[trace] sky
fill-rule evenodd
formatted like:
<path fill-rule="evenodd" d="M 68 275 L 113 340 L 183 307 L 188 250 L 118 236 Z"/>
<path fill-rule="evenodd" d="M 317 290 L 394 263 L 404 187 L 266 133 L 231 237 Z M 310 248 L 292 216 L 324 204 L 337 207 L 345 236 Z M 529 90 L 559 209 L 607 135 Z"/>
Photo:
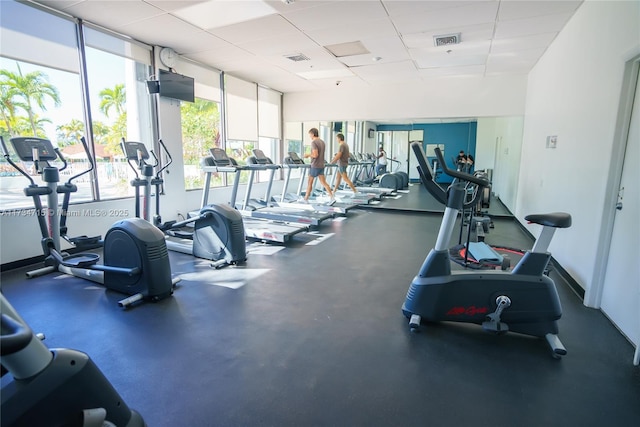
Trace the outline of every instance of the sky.
<path fill-rule="evenodd" d="M 69 72 L 35 65 L 19 61 L 23 75 L 36 70 L 44 72 L 48 77 L 48 81 L 58 89 L 61 103 L 57 108 L 49 98 L 46 102 L 47 111 L 37 113 L 42 117 L 50 118 L 53 123 L 44 125 L 48 138 L 55 141 L 56 127 L 69 122 L 73 119 L 82 120 L 84 116 L 82 107 L 81 86 L 79 75 Z M 114 120 L 106 117 L 99 111 L 99 92 L 105 88 L 112 88 L 119 83 L 124 83 L 125 59 L 90 48 L 86 49 L 89 79 L 90 97 L 93 119 L 109 124 Z M 17 73 L 16 60 L 0 57 L 0 67 Z"/>

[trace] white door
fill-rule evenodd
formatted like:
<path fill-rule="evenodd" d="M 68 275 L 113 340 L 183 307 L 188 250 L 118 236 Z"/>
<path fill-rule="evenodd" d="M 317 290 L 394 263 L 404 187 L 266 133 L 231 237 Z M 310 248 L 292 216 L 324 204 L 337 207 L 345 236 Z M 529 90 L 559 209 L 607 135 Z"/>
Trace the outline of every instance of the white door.
<path fill-rule="evenodd" d="M 640 92 L 638 88 L 639 78 L 636 84 L 635 95 L 627 141 L 618 200 L 618 208 L 614 222 L 610 249 L 602 291 L 601 309 L 615 324 L 636 346 L 636 354 L 633 362 L 638 365 L 640 342 L 640 266 L 638 253 L 640 246 L 640 234 L 639 230 L 640 208 Z"/>

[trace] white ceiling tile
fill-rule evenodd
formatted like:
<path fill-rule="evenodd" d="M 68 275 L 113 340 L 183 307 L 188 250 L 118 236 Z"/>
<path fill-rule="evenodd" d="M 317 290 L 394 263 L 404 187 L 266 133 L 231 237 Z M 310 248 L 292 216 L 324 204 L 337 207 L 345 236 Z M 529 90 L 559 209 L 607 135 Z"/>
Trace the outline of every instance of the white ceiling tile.
<path fill-rule="evenodd" d="M 312 38 L 322 45 L 328 45 L 340 43 L 361 40 L 376 37 L 397 37 L 397 33 L 394 27 L 388 19 L 381 20 L 358 20 L 347 26 L 343 26 L 338 32 L 335 27 L 318 29 L 307 32 L 308 36 Z"/>
<path fill-rule="evenodd" d="M 240 23 L 218 28 L 211 29 L 207 32 L 235 44 L 239 44 L 276 36 L 287 36 L 293 39 L 299 35 L 299 31 L 285 19 L 279 15 L 271 15 Z"/>
<path fill-rule="evenodd" d="M 498 20 L 501 21 L 518 19 L 557 14 L 571 14 L 584 2 L 580 1 L 537 1 L 502 1 L 499 8 Z"/>
<path fill-rule="evenodd" d="M 67 7 L 64 11 L 78 17 L 80 17 L 90 22 L 104 26 L 104 27 L 116 30 L 128 24 L 155 16 L 165 14 L 166 12 L 151 5 L 140 1 L 126 1 L 118 2 L 117 7 L 110 2 L 102 1 L 85 1 Z"/>
<path fill-rule="evenodd" d="M 206 2 L 209 0 L 144 0 L 145 2 L 153 5 L 158 8 L 168 12 L 171 12 L 179 9 L 188 7 L 193 6 L 197 4 Z"/>
<path fill-rule="evenodd" d="M 383 3 L 389 14 L 392 17 L 403 15 L 419 15 L 430 14 L 437 10 L 457 8 L 459 7 L 471 5 L 478 2 L 477 0 L 465 1 L 456 1 L 452 0 L 438 1 L 422 1 L 410 0 L 406 1 L 390 0 L 383 0 Z"/>
<path fill-rule="evenodd" d="M 485 71 L 485 65 L 471 65 L 469 66 L 457 66 L 453 67 L 433 68 L 420 69 L 419 72 L 420 75 L 425 78 L 441 77 L 445 76 L 447 77 L 472 76 L 483 75 Z"/>
<path fill-rule="evenodd" d="M 169 46 L 175 49 L 179 54 L 195 52 L 205 50 L 210 50 L 215 46 L 222 46 L 227 43 L 215 37 L 196 27 L 192 26 L 177 18 L 167 14 L 163 14 L 152 18 L 125 25 L 121 27 L 121 31 L 140 41 L 161 46 Z M 157 31 L 161 27 L 164 31 Z"/>
<path fill-rule="evenodd" d="M 355 74 L 368 81 L 375 81 L 388 80 L 399 81 L 408 78 L 415 78 L 418 76 L 416 68 L 412 61 L 401 61 L 401 62 L 381 64 L 379 63 L 372 65 L 357 67 L 353 67 L 352 69 Z"/>
<path fill-rule="evenodd" d="M 392 17 L 392 20 L 401 34 L 405 34 L 421 32 L 440 29 L 457 28 L 467 26 L 494 22 L 497 16 L 498 2 L 494 1 L 487 2 L 484 1 L 480 2 L 473 2 L 469 5 L 453 8 L 439 10 L 426 14 L 411 14 Z"/>
<path fill-rule="evenodd" d="M 423 56 L 414 59 L 419 69 L 439 67 L 455 67 L 460 66 L 483 65 L 487 62 L 487 55 L 459 55 L 443 53 L 441 54 L 432 54 L 427 56 Z"/>
<path fill-rule="evenodd" d="M 244 43 L 239 43 L 238 46 L 257 55 L 265 56 L 282 55 L 296 53 L 305 53 L 312 50 L 316 50 L 320 47 L 314 41 L 306 37 L 291 37 L 287 35 L 282 36 L 266 37 L 262 39 Z"/>
<path fill-rule="evenodd" d="M 436 46 L 418 49 L 409 49 L 409 53 L 413 59 L 434 55 L 446 57 L 455 57 L 469 55 L 485 55 L 489 53 L 491 44 L 491 40 L 479 40 L 453 45 L 442 46 L 434 47 Z"/>
<path fill-rule="evenodd" d="M 291 22 L 298 28 L 307 33 L 318 29 L 329 28 L 338 33 L 343 27 L 347 27 L 358 21 L 365 21 L 385 19 L 387 14 L 380 1 L 336 1 L 310 8 L 284 13 L 284 17 Z"/>
<path fill-rule="evenodd" d="M 556 37 L 557 33 L 546 33 L 542 34 L 539 34 L 528 36 L 493 40 L 491 47 L 491 53 L 497 53 L 514 52 L 527 49 L 540 48 L 546 48 L 553 40 Z"/>
<path fill-rule="evenodd" d="M 74 5 L 82 2 L 86 0 L 39 0 L 37 2 L 47 6 L 56 10 L 63 10 L 73 5 Z"/>
<path fill-rule="evenodd" d="M 571 16 L 571 14 L 561 14 L 557 15 L 542 16 L 508 21 L 501 21 L 496 24 L 496 28 L 495 39 L 510 38 L 536 34 L 558 32 L 562 29 Z"/>

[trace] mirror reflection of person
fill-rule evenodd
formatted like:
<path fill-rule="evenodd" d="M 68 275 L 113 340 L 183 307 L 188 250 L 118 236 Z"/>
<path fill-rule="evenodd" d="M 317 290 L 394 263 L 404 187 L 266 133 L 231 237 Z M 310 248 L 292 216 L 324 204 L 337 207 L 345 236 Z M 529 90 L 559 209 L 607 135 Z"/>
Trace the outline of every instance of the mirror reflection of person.
<path fill-rule="evenodd" d="M 309 171 L 307 190 L 305 194 L 304 199 L 300 201 L 308 204 L 308 201 L 313 189 L 313 184 L 316 177 L 318 178 L 330 197 L 330 205 L 334 205 L 335 201 L 334 196 L 328 183 L 324 175 L 325 161 L 325 149 L 326 145 L 324 141 L 319 138 L 319 132 L 317 128 L 311 128 L 308 133 L 312 140 L 311 145 L 311 152 L 304 155 L 305 158 L 311 158 L 311 163 Z"/>
<path fill-rule="evenodd" d="M 463 171 L 468 172 L 472 169 L 474 162 L 474 157 L 470 154 L 465 154 L 464 150 L 460 150 L 460 151 L 456 159 L 456 164 L 458 169 Z"/>
<path fill-rule="evenodd" d="M 344 136 L 341 132 L 336 135 L 339 145 L 338 151 L 330 163 L 338 163 L 338 173 L 336 178 L 336 182 L 334 187 L 333 192 L 336 193 L 340 185 L 342 178 L 347 183 L 354 193 L 357 193 L 357 190 L 347 174 L 347 170 L 350 154 L 349 148 L 344 140 Z"/>
<path fill-rule="evenodd" d="M 387 165 L 387 160 L 386 153 L 383 148 L 384 147 L 380 146 L 378 155 L 377 159 L 378 163 L 376 167 L 376 176 L 382 175 L 382 174 L 386 173 Z"/>

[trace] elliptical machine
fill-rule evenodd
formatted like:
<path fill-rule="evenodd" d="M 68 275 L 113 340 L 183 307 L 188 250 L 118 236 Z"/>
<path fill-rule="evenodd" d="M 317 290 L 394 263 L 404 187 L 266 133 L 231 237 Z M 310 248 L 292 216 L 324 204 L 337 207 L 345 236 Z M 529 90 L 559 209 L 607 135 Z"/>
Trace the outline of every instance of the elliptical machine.
<path fill-rule="evenodd" d="M 0 347 L 1 351 L 0 360 L 3 368 L 0 415 L 0 424 L 5 427 L 24 426 L 64 425 L 69 426 L 117 426 L 142 427 L 147 426 L 140 414 L 129 408 L 108 380 L 87 354 L 69 349 L 48 349 L 33 332 L 2 294 L 0 294 L 1 328 Z"/>
<path fill-rule="evenodd" d="M 28 273 L 27 277 L 31 278 L 58 271 L 92 281 L 129 296 L 118 303 L 121 307 L 127 307 L 138 301 L 157 301 L 172 295 L 175 284 L 179 279 L 172 280 L 167 250 L 163 234 L 145 221 L 137 218 L 119 220 L 109 229 L 103 241 L 98 238 L 83 238 L 79 241 L 88 240 L 93 243 L 101 243 L 103 247 L 104 264 L 98 264 L 99 255 L 91 253 L 82 253 L 71 255 L 61 251 L 60 241 L 61 233 L 61 221 L 64 225 L 64 236 L 66 236 L 66 218 L 70 195 L 78 190 L 72 181 L 92 170 L 94 166 L 85 138 L 80 139 L 90 164 L 90 169 L 71 177 L 64 185 L 59 185 L 61 171 L 67 167 L 67 162 L 59 150 L 47 139 L 32 137 L 17 137 L 10 140 L 16 153 L 22 161 L 33 162 L 36 170 L 46 184 L 45 186 L 38 186 L 28 173 L 11 160 L 10 155 L 3 138 L 0 136 L 0 142 L 5 160 L 31 182 L 24 190 L 25 195 L 33 198 L 35 211 L 42 237 L 41 243 L 45 258 L 45 267 Z M 58 193 L 65 195 L 62 212 L 58 213 Z M 58 160 L 64 164 L 61 168 L 53 166 L 48 162 Z M 40 197 L 47 195 L 47 208 L 43 208 Z M 66 238 L 72 244 L 74 239 Z"/>
<path fill-rule="evenodd" d="M 229 265 L 244 263 L 247 259 L 245 235 L 242 216 L 237 210 L 227 205 L 213 204 L 205 206 L 196 215 L 181 221 L 169 221 L 163 224 L 160 212 L 160 195 L 163 182 L 162 174 L 172 162 L 172 158 L 163 141 L 159 139 L 159 144 L 167 159 L 167 163 L 158 169 L 159 160 L 153 151 L 148 151 L 143 143 L 139 142 L 127 141 L 123 138 L 121 147 L 136 177 L 130 182 L 135 189 L 135 214 L 154 225 L 168 236 L 183 240 L 178 241 L 167 238 L 166 243 L 168 249 L 212 261 L 212 267 L 219 268 Z M 152 220 L 150 210 L 151 186 L 155 186 L 155 213 Z M 186 232 L 181 229 L 186 226 L 193 225 L 193 232 Z M 140 187 L 143 187 L 142 210 L 140 204 Z M 150 158 L 150 152 L 154 159 L 153 165 L 147 162 Z M 154 168 L 156 172 L 154 177 Z"/>
<path fill-rule="evenodd" d="M 418 168 L 423 184 L 436 199 L 447 204 L 435 246 L 429 253 L 409 288 L 402 309 L 403 314 L 410 319 L 409 326 L 412 331 L 418 331 L 422 321 L 449 321 L 479 324 L 486 331 L 496 333 L 516 332 L 537 337 L 544 337 L 551 348 L 553 357 L 558 358 L 567 353 L 558 336 L 558 321 L 563 313 L 554 281 L 543 273 L 551 258 L 547 250 L 556 228 L 566 228 L 571 226 L 571 215 L 560 212 L 525 216 L 525 220 L 542 225 L 543 229 L 532 250 L 528 251 L 510 273 L 499 271 L 484 271 L 480 273 L 464 271 L 452 271 L 448 246 L 456 220 L 465 200 L 465 182 L 471 182 L 481 187 L 488 185 L 487 179 L 448 169 L 439 148 L 434 150 L 443 172 L 455 178 L 447 192 L 433 181 L 433 172 L 419 142 L 410 144 L 418 161 Z"/>

